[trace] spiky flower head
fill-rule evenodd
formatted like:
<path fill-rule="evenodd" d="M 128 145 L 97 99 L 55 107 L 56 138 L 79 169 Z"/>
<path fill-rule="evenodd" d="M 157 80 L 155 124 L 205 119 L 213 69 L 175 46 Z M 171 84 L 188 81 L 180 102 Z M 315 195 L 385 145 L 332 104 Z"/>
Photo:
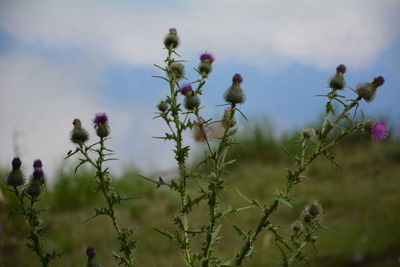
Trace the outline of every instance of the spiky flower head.
<path fill-rule="evenodd" d="M 17 157 L 15 157 L 14 159 L 13 157 L 12 164 L 12 169 L 15 170 L 19 170 L 22 164 L 21 160 Z"/>
<path fill-rule="evenodd" d="M 243 81 L 243 79 L 241 75 L 237 73 L 233 76 L 232 81 L 234 83 L 241 84 Z"/>
<path fill-rule="evenodd" d="M 180 42 L 180 39 L 177 33 L 177 32 L 176 28 L 171 28 L 170 27 L 169 32 L 165 37 L 164 40 L 164 44 L 167 49 L 175 49 L 179 46 Z"/>
<path fill-rule="evenodd" d="M 20 171 L 21 164 L 22 164 L 20 159 L 17 157 L 15 157 L 12 161 L 12 170 L 7 176 L 6 180 L 6 184 L 10 186 L 17 187 L 23 185 L 25 182 L 24 176 L 21 170 Z"/>
<path fill-rule="evenodd" d="M 309 209 L 308 211 L 313 217 L 317 217 L 317 216 L 322 214 L 323 210 L 321 205 L 320 205 L 318 201 L 314 201 L 309 205 Z"/>
<path fill-rule="evenodd" d="M 199 107 L 199 106 L 201 102 L 199 98 L 195 95 L 193 94 L 189 94 L 185 96 L 184 103 L 185 108 L 189 110 L 193 110 Z"/>
<path fill-rule="evenodd" d="M 168 108 L 169 106 L 167 102 L 163 100 L 162 101 L 161 100 L 157 106 L 158 110 L 161 112 L 165 112 Z"/>
<path fill-rule="evenodd" d="M 43 164 L 42 166 L 42 163 L 40 159 L 36 159 L 33 164 L 33 168 L 42 168 Z"/>
<path fill-rule="evenodd" d="M 367 119 L 362 122 L 363 126 L 363 130 L 367 135 L 371 135 L 373 126 L 376 122 L 374 119 Z"/>
<path fill-rule="evenodd" d="M 232 85 L 225 91 L 224 96 L 224 100 L 232 105 L 241 104 L 245 102 L 246 98 L 244 91 L 241 89 L 240 85 L 243 81 L 243 77 L 239 74 L 235 74 L 232 79 Z"/>
<path fill-rule="evenodd" d="M 383 122 L 376 122 L 372 127 L 371 132 L 372 138 L 376 140 L 384 140 L 388 135 L 388 129 L 387 125 Z"/>
<path fill-rule="evenodd" d="M 232 108 L 230 108 L 230 107 L 225 109 L 222 119 L 222 122 L 225 127 L 234 127 L 237 123 L 236 117 L 232 116 Z"/>
<path fill-rule="evenodd" d="M 337 73 L 345 74 L 344 73 L 346 72 L 346 66 L 342 64 L 340 64 L 336 69 Z"/>
<path fill-rule="evenodd" d="M 86 254 L 88 258 L 87 262 L 86 267 L 102 267 L 102 265 L 96 262 L 95 258 L 96 254 L 96 252 L 94 248 L 92 247 L 88 247 L 86 250 Z"/>
<path fill-rule="evenodd" d="M 89 135 L 87 131 L 83 128 L 82 129 L 81 121 L 78 119 L 74 119 L 73 122 L 74 127 L 72 131 L 71 130 L 70 138 L 73 143 L 79 144 L 79 145 L 84 143 L 89 139 Z"/>
<path fill-rule="evenodd" d="M 178 62 L 174 62 L 170 64 L 169 68 L 171 75 L 172 75 L 178 80 L 183 78 L 185 74 L 185 69 L 183 64 Z"/>
<path fill-rule="evenodd" d="M 299 220 L 295 221 L 294 221 L 291 226 L 291 230 L 297 232 L 301 232 L 303 229 L 304 228 L 302 223 L 300 222 L 302 221 L 297 221 Z"/>
<path fill-rule="evenodd" d="M 315 135 L 315 130 L 312 128 L 306 128 L 308 129 L 304 129 L 302 134 L 305 139 L 312 139 Z"/>
<path fill-rule="evenodd" d="M 181 94 L 184 95 L 184 96 L 193 94 L 193 92 L 192 85 L 190 83 L 186 83 L 182 85 L 179 90 L 180 90 Z"/>
<path fill-rule="evenodd" d="M 93 119 L 94 128 L 96 129 L 96 133 L 100 138 L 104 138 L 108 136 L 110 132 L 109 129 L 107 113 L 98 113 L 94 116 L 96 117 Z"/>
<path fill-rule="evenodd" d="M 215 59 L 215 56 L 212 54 L 208 52 L 205 52 L 201 54 L 200 57 L 200 61 L 208 61 L 209 63 L 213 63 Z"/>
<path fill-rule="evenodd" d="M 39 168 L 35 168 L 33 172 L 32 177 L 35 179 L 40 179 L 44 176 L 44 172 L 42 168 L 38 167 Z"/>
<path fill-rule="evenodd" d="M 378 87 L 383 85 L 385 81 L 384 77 L 382 76 L 377 76 L 379 77 L 375 77 L 372 83 L 375 87 Z"/>
<path fill-rule="evenodd" d="M 376 87 L 374 86 L 370 83 L 361 83 L 357 85 L 355 90 L 359 96 L 365 100 L 366 102 L 370 102 L 374 100 L 376 93 Z"/>
<path fill-rule="evenodd" d="M 40 178 L 37 178 L 33 176 L 33 177 L 28 186 L 26 190 L 26 193 L 32 197 L 36 197 L 40 195 L 42 192 L 42 187 L 44 179 Z M 39 169 L 41 168 L 36 168 Z"/>

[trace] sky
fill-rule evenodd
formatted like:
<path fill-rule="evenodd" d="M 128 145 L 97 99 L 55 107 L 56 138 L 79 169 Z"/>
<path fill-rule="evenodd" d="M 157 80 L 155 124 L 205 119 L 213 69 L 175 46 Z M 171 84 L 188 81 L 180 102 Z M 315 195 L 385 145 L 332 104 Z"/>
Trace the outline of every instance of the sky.
<path fill-rule="evenodd" d="M 378 75 L 385 76 L 386 82 L 378 91 L 375 102 L 360 105 L 367 115 L 386 119 L 394 133 L 399 132 L 400 100 L 400 0 L 277 1 L 238 0 L 168 1 L 42 0 L 28 1 L 0 0 L 0 120 L 2 124 L 0 135 L 0 166 L 8 167 L 12 158 L 17 154 L 23 159 L 25 170 L 30 171 L 30 162 L 37 158 L 42 159 L 50 180 L 56 176 L 55 170 L 65 165 L 64 156 L 74 145 L 68 140 L 73 119 L 79 117 L 94 139 L 91 121 L 96 113 L 105 112 L 109 115 L 112 138 L 108 145 L 115 150 L 120 160 L 111 166 L 116 173 L 126 168 L 139 168 L 145 173 L 174 169 L 172 145 L 153 138 L 166 130 L 161 120 L 152 120 L 156 105 L 169 92 L 164 83 L 150 76 L 161 74 L 152 64 L 161 64 L 166 55 L 162 41 L 171 26 L 176 28 L 182 41 L 178 51 L 186 61 L 188 79 L 197 79 L 192 67 L 197 67 L 200 53 L 207 51 L 215 55 L 214 69 L 207 82 L 202 99 L 207 117 L 220 117 L 224 107 L 215 106 L 222 103 L 223 91 L 230 85 L 233 74 L 240 73 L 244 78 L 243 86 L 248 100 L 240 107 L 248 117 L 255 120 L 266 117 L 273 121 L 277 132 L 300 128 L 317 120 L 323 111 L 323 99 L 314 96 L 328 92 L 327 80 L 335 71 L 336 66 L 344 63 L 347 67 L 346 78 L 348 86 L 353 88 L 360 82 L 370 81 Z M 190 133 L 186 133 L 186 144 L 193 144 Z M 352 90 L 348 89 L 343 93 L 352 97 Z M 245 128 L 247 122 L 241 122 L 238 127 Z"/>

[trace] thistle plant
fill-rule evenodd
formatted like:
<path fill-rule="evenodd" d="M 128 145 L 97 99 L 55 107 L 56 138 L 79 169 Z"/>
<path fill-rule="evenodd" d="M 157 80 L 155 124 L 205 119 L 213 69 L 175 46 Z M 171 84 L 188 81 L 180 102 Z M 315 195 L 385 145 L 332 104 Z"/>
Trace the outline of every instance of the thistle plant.
<path fill-rule="evenodd" d="M 17 206 L 13 208 L 10 215 L 15 213 L 15 214 L 23 216 L 26 220 L 29 230 L 28 236 L 26 237 L 27 241 L 25 244 L 32 252 L 34 252 L 39 259 L 42 266 L 45 267 L 50 266 L 51 262 L 59 257 L 63 254 L 61 251 L 55 250 L 50 251 L 46 249 L 42 243 L 42 239 L 44 238 L 45 226 L 40 215 L 49 208 L 37 208 L 37 204 L 40 200 L 40 196 L 44 190 L 45 184 L 45 177 L 41 160 L 35 160 L 33 164 L 34 169 L 28 184 L 25 184 L 24 174 L 21 170 L 22 161 L 17 157 L 12 160 L 12 169 L 6 178 L 6 184 L 9 186 L 5 189 L 13 193 L 17 200 Z"/>
<path fill-rule="evenodd" d="M 105 202 L 105 206 L 100 208 L 95 208 L 95 213 L 89 220 L 101 215 L 104 215 L 109 217 L 115 230 L 116 235 L 120 245 L 120 254 L 114 252 L 113 255 L 118 264 L 130 267 L 136 266 L 135 260 L 133 256 L 133 252 L 136 247 L 136 240 L 132 237 L 137 226 L 121 227 L 117 217 L 115 207 L 127 201 L 134 198 L 121 195 L 113 189 L 112 182 L 108 167 L 104 167 L 106 162 L 117 159 L 110 157 L 113 155 L 113 151 L 107 148 L 105 143 L 109 138 L 110 131 L 108 118 L 105 113 L 98 113 L 93 120 L 93 125 L 99 140 L 91 145 L 85 144 L 89 139 L 89 134 L 82 126 L 81 120 L 77 119 L 73 120 L 73 129 L 71 132 L 70 140 L 76 145 L 75 151 L 69 154 L 66 159 L 76 154 L 80 155 L 79 162 L 75 169 L 75 173 L 83 164 L 90 164 L 96 171 L 95 179 L 96 183 L 95 190 L 103 195 Z M 86 265 L 89 266 L 99 266 L 97 265 Z M 91 258 L 88 254 L 90 263 Z"/>

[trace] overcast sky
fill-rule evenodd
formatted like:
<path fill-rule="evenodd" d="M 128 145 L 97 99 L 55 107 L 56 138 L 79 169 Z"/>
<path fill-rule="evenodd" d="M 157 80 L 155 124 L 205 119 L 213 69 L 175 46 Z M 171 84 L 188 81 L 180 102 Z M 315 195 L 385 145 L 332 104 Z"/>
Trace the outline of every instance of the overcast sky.
<path fill-rule="evenodd" d="M 150 76 L 160 74 L 151 64 L 161 63 L 166 54 L 161 41 L 170 27 L 176 27 L 183 43 L 178 52 L 186 59 L 189 79 L 196 76 L 189 71 L 198 64 L 198 55 L 204 51 L 211 51 L 216 57 L 213 72 L 205 89 L 204 104 L 208 105 L 207 115 L 219 117 L 223 109 L 214 105 L 221 104 L 223 91 L 229 86 L 232 75 L 237 72 L 243 74 L 247 100 L 241 109 L 251 117 L 269 116 L 280 130 L 297 128 L 316 120 L 322 111 L 322 100 L 313 96 L 326 92 L 327 78 L 334 73 L 336 66 L 343 63 L 349 68 L 346 75 L 349 86 L 353 87 L 359 82 L 372 80 L 374 76 L 383 75 L 386 79 L 385 85 L 379 89 L 376 101 L 362 105 L 363 110 L 372 116 L 386 116 L 394 125 L 400 120 L 400 16 L 400 0 L 296 1 L 215 0 L 195 1 L 104 1 L 100 0 L 30 1 L 0 0 L 0 120 L 2 124 L 0 135 L 0 166 L 7 166 L 16 152 L 21 156 L 28 171 L 34 158 L 41 158 L 50 174 L 63 163 L 63 155 L 73 147 L 68 138 L 74 117 L 80 118 L 88 130 L 92 127 L 90 122 L 96 112 L 106 112 L 109 116 L 113 139 L 110 144 L 116 151 L 121 161 L 112 167 L 117 171 L 122 167 L 137 166 L 145 170 L 166 170 L 174 167 L 171 146 L 151 137 L 165 130 L 161 120 L 152 120 L 154 107 L 167 92 L 164 84 Z"/>

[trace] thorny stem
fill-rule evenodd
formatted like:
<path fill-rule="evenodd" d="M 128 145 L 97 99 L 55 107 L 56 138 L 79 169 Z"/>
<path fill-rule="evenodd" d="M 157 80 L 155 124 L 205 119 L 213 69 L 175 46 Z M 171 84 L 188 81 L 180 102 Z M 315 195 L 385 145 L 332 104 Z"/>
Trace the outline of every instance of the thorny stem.
<path fill-rule="evenodd" d="M 285 197 L 287 197 L 295 184 L 299 183 L 300 179 L 300 176 L 307 168 L 318 156 L 327 151 L 328 148 L 347 135 L 361 126 L 357 125 L 353 126 L 350 130 L 339 135 L 329 142 L 326 142 L 326 138 L 331 130 L 344 118 L 346 118 L 349 111 L 356 106 L 357 106 L 362 97 L 357 97 L 356 99 L 352 100 L 350 104 L 346 106 L 340 115 L 331 123 L 331 127 L 326 128 L 329 113 L 326 113 L 321 131 L 321 136 L 315 148 L 307 160 L 306 159 L 306 149 L 307 147 L 304 138 L 301 141 L 301 148 L 300 159 L 297 168 L 293 171 L 288 171 L 287 181 L 284 187 Z M 269 216 L 278 209 L 280 202 L 276 198 L 271 205 L 264 208 L 263 215 L 257 225 L 255 230 L 246 241 L 239 253 L 236 255 L 234 260 L 235 266 L 241 266 L 244 260 L 250 253 L 253 245 L 260 232 L 265 228 L 269 226 L 270 224 L 268 220 Z M 330 97 L 328 103 L 330 103 L 332 99 Z"/>
<path fill-rule="evenodd" d="M 105 159 L 104 151 L 106 150 L 104 143 L 104 138 L 100 138 L 99 144 L 101 149 L 96 150 L 98 157 L 96 161 L 93 161 L 87 152 L 89 149 L 86 145 L 82 145 L 78 148 L 81 153 L 85 156 L 86 161 L 90 163 L 96 170 L 96 176 L 99 180 L 99 186 L 103 196 L 106 200 L 108 213 L 107 214 L 110 218 L 112 222 L 114 228 L 117 234 L 117 239 L 120 241 L 122 250 L 125 255 L 126 265 L 130 267 L 136 266 L 136 264 L 131 253 L 131 249 L 125 247 L 124 245 L 127 242 L 126 237 L 122 232 L 117 221 L 114 209 L 114 202 L 112 198 L 110 179 L 107 175 L 107 170 L 103 169 L 103 163 Z"/>

